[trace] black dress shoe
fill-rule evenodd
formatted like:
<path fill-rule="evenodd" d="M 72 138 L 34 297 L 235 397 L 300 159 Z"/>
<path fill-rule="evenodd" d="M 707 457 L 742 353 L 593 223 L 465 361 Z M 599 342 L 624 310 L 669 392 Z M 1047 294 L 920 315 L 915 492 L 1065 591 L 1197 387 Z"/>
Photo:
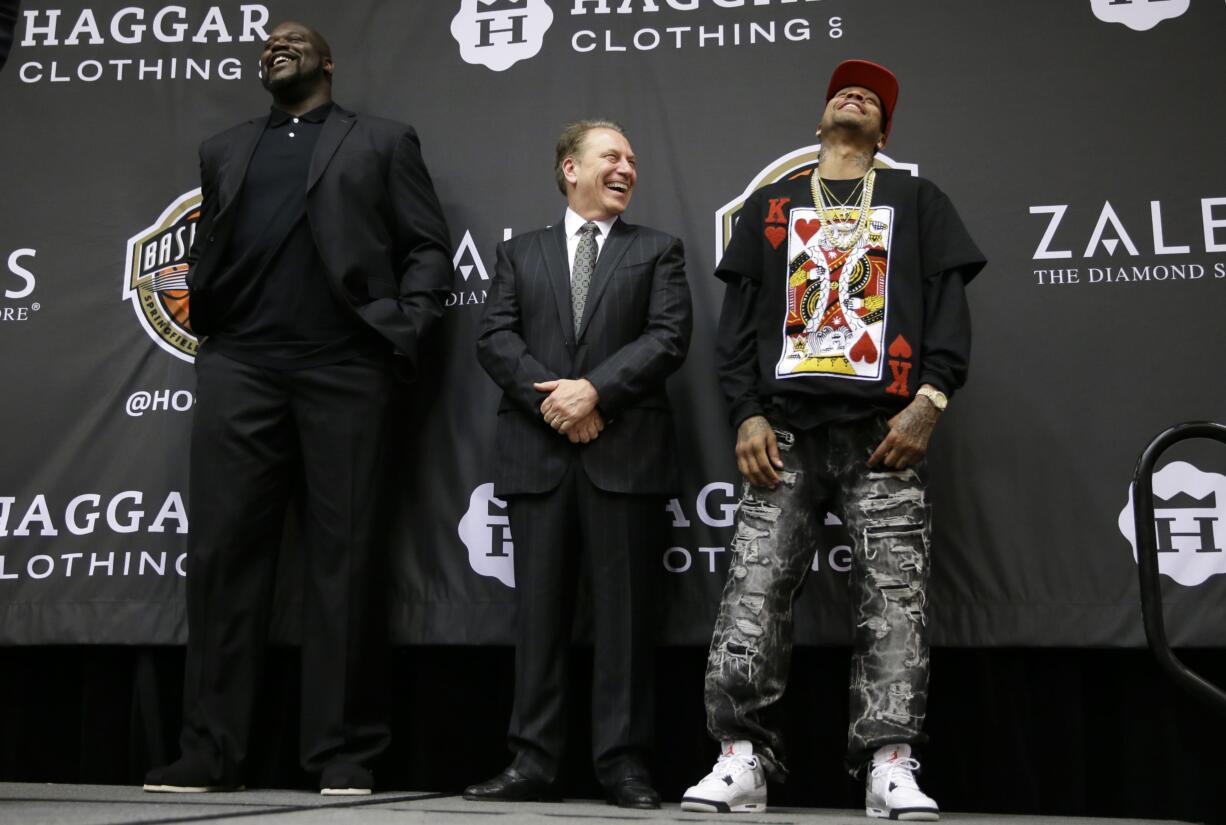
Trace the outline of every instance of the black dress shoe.
<path fill-rule="evenodd" d="M 629 776 L 605 786 L 606 797 L 609 804 L 624 808 L 643 809 L 659 809 L 661 805 L 659 794 L 652 788 L 650 783 L 645 777 L 635 776 Z"/>
<path fill-rule="evenodd" d="M 326 796 L 340 796 L 371 795 L 374 782 L 371 770 L 357 764 L 343 761 L 329 764 L 323 769 L 320 779 L 320 794 Z"/>
<path fill-rule="evenodd" d="M 556 801 L 560 798 L 553 785 L 545 780 L 524 775 L 513 767 L 509 767 L 500 774 L 487 781 L 469 786 L 463 791 L 463 798 L 472 801 Z"/>
<path fill-rule="evenodd" d="M 189 756 L 183 756 L 177 761 L 165 766 L 156 767 L 147 772 L 143 789 L 147 792 L 178 793 L 199 793 L 242 790 L 242 786 L 235 782 L 227 782 L 210 775 L 202 765 Z"/>

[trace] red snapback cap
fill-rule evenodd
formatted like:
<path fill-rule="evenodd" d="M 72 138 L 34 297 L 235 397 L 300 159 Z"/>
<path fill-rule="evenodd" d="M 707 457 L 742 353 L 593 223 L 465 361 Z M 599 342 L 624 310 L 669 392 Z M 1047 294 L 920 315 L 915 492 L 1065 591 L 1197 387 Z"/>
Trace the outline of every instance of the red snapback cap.
<path fill-rule="evenodd" d="M 893 121 L 893 113 L 899 92 L 899 85 L 896 76 L 888 69 L 876 63 L 866 60 L 853 59 L 843 61 L 835 68 L 830 80 L 826 98 L 827 103 L 841 89 L 851 86 L 860 86 L 868 89 L 877 94 L 881 101 L 885 117 L 884 137 L 888 137 Z"/>

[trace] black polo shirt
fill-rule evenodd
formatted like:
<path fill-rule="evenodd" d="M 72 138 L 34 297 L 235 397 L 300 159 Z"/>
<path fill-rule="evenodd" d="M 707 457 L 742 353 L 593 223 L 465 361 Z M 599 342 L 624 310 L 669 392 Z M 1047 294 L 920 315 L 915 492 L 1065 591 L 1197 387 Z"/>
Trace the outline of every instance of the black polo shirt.
<path fill-rule="evenodd" d="M 245 363 L 277 369 L 295 369 L 333 363 L 389 349 L 334 290 L 314 241 L 306 210 L 308 178 L 312 156 L 332 104 L 328 104 L 296 117 L 274 107 L 254 152 L 235 206 L 237 210 L 224 262 L 213 288 L 220 317 L 209 343 L 228 356 Z"/>

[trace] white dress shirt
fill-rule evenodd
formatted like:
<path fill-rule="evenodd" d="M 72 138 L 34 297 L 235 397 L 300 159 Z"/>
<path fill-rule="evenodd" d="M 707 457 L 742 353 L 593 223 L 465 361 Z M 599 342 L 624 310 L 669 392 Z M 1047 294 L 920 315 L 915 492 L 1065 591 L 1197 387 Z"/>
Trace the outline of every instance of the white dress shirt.
<path fill-rule="evenodd" d="M 572 277 L 575 257 L 579 240 L 579 230 L 588 221 L 576 213 L 568 206 L 565 214 L 564 223 L 567 245 L 567 253 L 569 269 Z M 618 216 L 608 219 L 594 222 L 598 228 L 595 234 L 598 256 L 609 233 Z"/>

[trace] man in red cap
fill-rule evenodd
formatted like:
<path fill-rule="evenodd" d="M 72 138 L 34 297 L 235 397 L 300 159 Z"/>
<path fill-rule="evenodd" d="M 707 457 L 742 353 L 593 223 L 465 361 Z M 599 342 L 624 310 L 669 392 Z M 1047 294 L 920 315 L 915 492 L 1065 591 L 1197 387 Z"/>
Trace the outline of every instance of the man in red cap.
<path fill-rule="evenodd" d="M 934 184 L 900 170 L 874 168 L 874 154 L 886 144 L 898 95 L 898 81 L 888 69 L 867 61 L 849 59 L 834 69 L 818 132 L 822 144 L 817 165 L 760 189 L 748 198 L 716 274 L 726 285 L 717 343 L 721 384 L 737 434 L 737 466 L 745 478 L 732 547 L 733 557 L 711 643 L 705 687 L 708 730 L 722 745 L 714 770 L 684 793 L 682 809 L 712 812 L 765 811 L 767 779 L 781 781 L 788 775 L 781 736 L 762 715 L 784 693 L 791 652 L 792 602 L 817 551 L 817 532 L 828 509 L 841 513 L 853 545 L 849 584 L 855 614 L 847 763 L 850 773 L 867 777 L 866 813 L 873 818 L 939 820 L 938 804 L 918 788 L 912 746 L 923 742 L 929 659 L 927 613 L 930 521 L 923 460 L 932 431 L 949 398 L 965 382 L 970 352 L 970 320 L 964 287 L 986 263 L 949 200 Z"/>

